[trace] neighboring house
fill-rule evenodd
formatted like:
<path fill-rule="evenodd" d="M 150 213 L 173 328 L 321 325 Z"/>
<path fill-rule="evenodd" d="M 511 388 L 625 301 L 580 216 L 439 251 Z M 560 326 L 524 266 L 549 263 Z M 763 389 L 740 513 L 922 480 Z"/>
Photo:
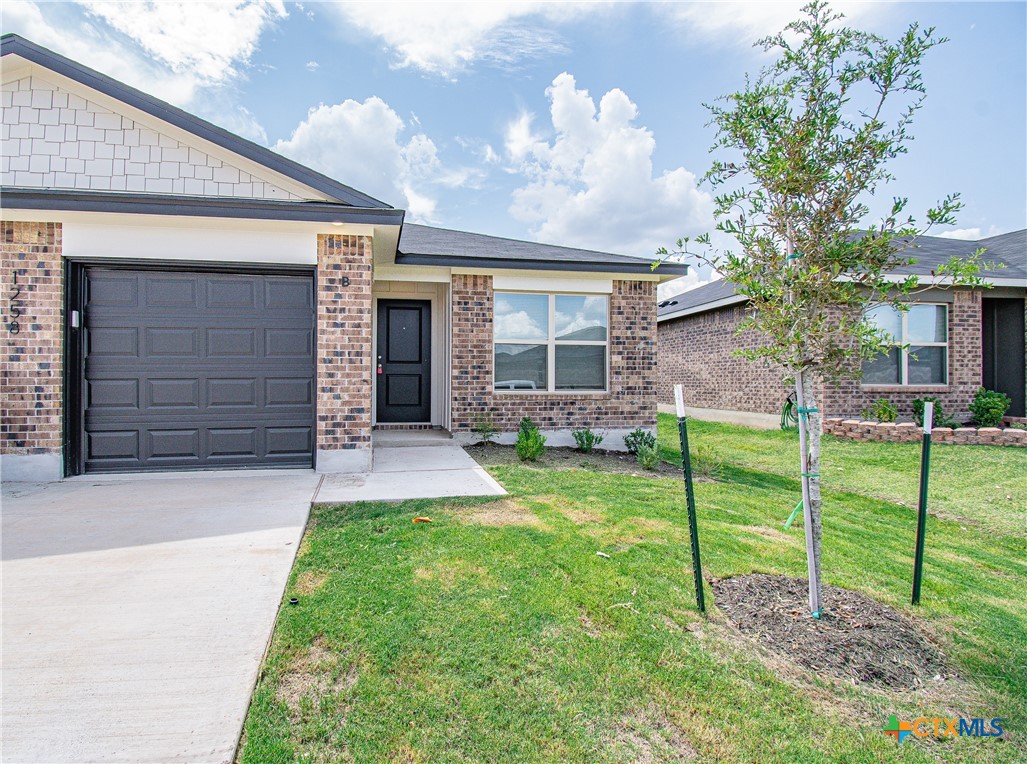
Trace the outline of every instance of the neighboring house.
<path fill-rule="evenodd" d="M 439 427 L 468 438 L 476 417 L 490 412 L 504 432 L 512 434 L 522 416 L 531 416 L 555 442 L 570 442 L 569 429 L 586 425 L 607 430 L 611 446 L 629 429 L 655 427 L 656 283 L 685 273 L 684 265 L 659 268 L 636 258 L 405 224 L 403 212 L 15 35 L 2 39 L 3 156 L 2 329 L 2 463 L 4 479 L 52 479 L 89 472 L 314 465 L 320 471 L 364 471 L 369 465 L 373 427 Z"/>
<path fill-rule="evenodd" d="M 910 417 L 914 398 L 936 395 L 946 413 L 965 419 L 975 392 L 981 386 L 1006 393 L 1012 400 L 1008 416 L 1025 417 L 1025 295 L 1027 291 L 1027 229 L 974 242 L 923 236 L 910 256 L 919 261 L 889 275 L 895 282 L 912 273 L 921 276 L 921 285 L 929 285 L 932 271 L 954 256 L 964 257 L 984 247 L 984 260 L 1006 266 L 982 273 L 990 288 L 932 289 L 916 298 L 917 304 L 904 314 L 882 306 L 873 311 L 874 319 L 903 345 L 865 365 L 862 379 L 824 387 L 822 407 L 827 416 L 858 416 L 880 397 L 890 400 L 905 418 Z M 756 347 L 762 339 L 755 331 L 736 332 L 748 309 L 747 300 L 729 282 L 718 280 L 660 302 L 658 314 L 658 394 L 661 405 L 673 403 L 673 384 L 684 383 L 688 405 L 698 417 L 774 425 L 793 386 L 785 385 L 783 369 L 736 356 L 735 349 Z"/>

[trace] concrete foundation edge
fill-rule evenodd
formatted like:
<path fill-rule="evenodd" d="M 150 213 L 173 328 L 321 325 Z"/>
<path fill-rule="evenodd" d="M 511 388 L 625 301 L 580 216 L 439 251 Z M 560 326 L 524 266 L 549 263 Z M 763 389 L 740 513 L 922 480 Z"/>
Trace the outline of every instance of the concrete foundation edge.
<path fill-rule="evenodd" d="M 63 460 L 61 455 L 57 453 L 47 453 L 45 454 L 6 454 L 0 455 L 0 479 L 4 482 L 52 482 L 61 480 L 63 476 Z"/>
<path fill-rule="evenodd" d="M 365 473 L 370 472 L 372 463 L 372 448 L 337 450 L 318 450 L 316 454 L 316 472 L 321 473 Z"/>
<path fill-rule="evenodd" d="M 616 428 L 612 429 L 594 428 L 595 432 L 603 435 L 603 442 L 596 447 L 603 450 L 627 452 L 623 438 L 636 428 Z M 541 433 L 546 439 L 546 446 L 551 447 L 576 447 L 573 435 L 573 430 L 560 430 L 540 429 Z M 461 431 L 453 433 L 454 440 L 462 445 L 470 445 L 480 442 L 480 437 L 474 433 Z M 493 441 L 505 445 L 513 445 L 517 439 L 517 433 L 501 433 Z M 643 427 L 642 429 L 655 435 L 657 429 L 653 427 Z"/>
<path fill-rule="evenodd" d="M 686 407 L 686 416 L 705 421 L 720 422 L 762 429 L 774 429 L 780 427 L 780 416 L 776 414 L 766 414 L 766 413 L 691 407 Z M 659 403 L 658 407 L 659 413 L 676 414 L 674 404 Z"/>

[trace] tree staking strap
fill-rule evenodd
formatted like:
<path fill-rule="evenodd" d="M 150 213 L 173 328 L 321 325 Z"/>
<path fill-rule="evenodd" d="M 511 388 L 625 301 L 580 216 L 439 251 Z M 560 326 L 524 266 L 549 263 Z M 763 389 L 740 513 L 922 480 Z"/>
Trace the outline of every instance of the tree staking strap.
<path fill-rule="evenodd" d="M 820 477 L 819 473 L 808 473 L 804 472 L 800 474 L 802 477 L 813 478 L 818 478 Z"/>
<path fill-rule="evenodd" d="M 810 408 L 804 407 L 797 407 L 796 410 L 802 419 L 806 419 L 809 417 L 807 415 L 811 413 L 819 413 L 819 409 L 814 407 Z"/>
<path fill-rule="evenodd" d="M 802 257 L 802 255 L 797 253 L 793 253 L 786 256 L 786 260 L 791 261 L 789 260 L 798 259 Z"/>

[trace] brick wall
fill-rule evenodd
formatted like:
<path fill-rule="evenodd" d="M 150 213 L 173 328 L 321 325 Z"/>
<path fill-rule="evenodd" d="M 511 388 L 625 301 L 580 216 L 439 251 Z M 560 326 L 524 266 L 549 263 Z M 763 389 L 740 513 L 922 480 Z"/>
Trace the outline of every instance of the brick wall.
<path fill-rule="evenodd" d="M 911 422 L 903 423 L 884 423 L 854 419 L 828 418 L 824 420 L 824 433 L 853 440 L 864 441 L 910 443 L 920 442 L 922 438 L 922 429 Z M 1005 429 L 992 427 L 977 428 L 973 427 L 945 428 L 938 427 L 932 430 L 932 441 L 936 443 L 964 445 L 987 445 L 1027 447 L 1027 431 L 1010 428 Z"/>
<path fill-rule="evenodd" d="M 318 264 L 317 279 L 317 450 L 336 451 L 370 447 L 371 439 L 372 241 L 367 236 L 317 235 Z M 349 278 L 349 285 L 343 286 L 343 278 Z"/>
<path fill-rule="evenodd" d="M 0 425 L 0 454 L 60 454 L 62 450 L 62 387 L 63 359 L 62 330 L 63 302 L 63 267 L 61 253 L 61 225 L 50 223 L 2 222 L 3 239 L 0 245 L 0 281 L 2 285 L 3 349 L 0 359 L 0 397 L 3 401 Z M 10 310 L 15 272 L 21 292 L 16 302 L 23 314 L 15 320 Z M 17 334 L 11 333 L 10 324 L 16 320 L 20 328 Z"/>
<path fill-rule="evenodd" d="M 36 75 L 3 83 L 1 94 L 3 110 L 1 174 L 3 185 L 71 189 L 110 190 L 292 200 L 301 198 L 275 184 L 182 143 L 148 125 L 126 118 L 100 105 L 57 87 Z"/>
<path fill-rule="evenodd" d="M 493 292 L 491 276 L 455 275 L 452 279 L 452 428 L 454 432 L 467 431 L 474 423 L 476 415 L 491 411 L 495 423 L 505 432 L 516 430 L 520 417 L 529 416 L 543 429 L 569 429 L 586 426 L 601 428 L 655 427 L 655 388 L 656 302 L 655 283 L 639 281 L 614 281 L 610 302 L 611 324 L 609 330 L 610 377 L 608 392 L 591 394 L 541 393 L 496 393 L 493 389 Z"/>
<path fill-rule="evenodd" d="M 949 384 L 941 386 L 863 386 L 856 380 L 825 386 L 822 403 L 825 411 L 830 415 L 845 417 L 859 415 L 879 398 L 885 398 L 898 408 L 899 416 L 906 419 L 912 417 L 912 400 L 928 396 L 937 396 L 946 415 L 965 418 L 974 395 L 980 386 L 982 377 L 982 329 L 981 294 L 980 290 L 956 289 L 952 291 L 954 302 L 949 305 L 948 318 L 949 346 L 948 352 Z"/>
<path fill-rule="evenodd" d="M 752 348 L 758 346 L 760 335 L 750 330 L 738 335 L 737 328 L 745 316 L 745 306 L 738 305 L 662 322 L 658 331 L 658 398 L 661 403 L 672 404 L 674 400 L 674 384 L 684 384 L 686 406 L 774 414 L 779 413 L 790 388 L 785 389 L 783 370 L 732 355 L 735 348 Z"/>

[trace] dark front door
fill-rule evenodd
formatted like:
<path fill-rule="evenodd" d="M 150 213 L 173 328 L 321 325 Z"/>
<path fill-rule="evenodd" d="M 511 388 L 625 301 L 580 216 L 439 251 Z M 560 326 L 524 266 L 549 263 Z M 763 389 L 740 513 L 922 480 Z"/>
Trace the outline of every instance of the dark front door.
<path fill-rule="evenodd" d="M 381 423 L 429 423 L 431 418 L 430 403 L 430 369 L 431 301 L 407 300 L 378 300 L 376 372 L 377 421 Z"/>
<path fill-rule="evenodd" d="M 311 466 L 314 437 L 314 311 L 312 278 L 307 275 L 135 270 L 97 267 L 86 269 L 84 297 L 82 460 L 86 472 L 234 467 Z"/>
<path fill-rule="evenodd" d="M 983 298 L 982 303 L 982 320 L 983 354 L 982 385 L 988 389 L 1004 393 L 1010 397 L 1011 404 L 1007 412 L 1009 416 L 1025 417 L 1025 321 L 1023 300 L 1010 298 Z"/>

